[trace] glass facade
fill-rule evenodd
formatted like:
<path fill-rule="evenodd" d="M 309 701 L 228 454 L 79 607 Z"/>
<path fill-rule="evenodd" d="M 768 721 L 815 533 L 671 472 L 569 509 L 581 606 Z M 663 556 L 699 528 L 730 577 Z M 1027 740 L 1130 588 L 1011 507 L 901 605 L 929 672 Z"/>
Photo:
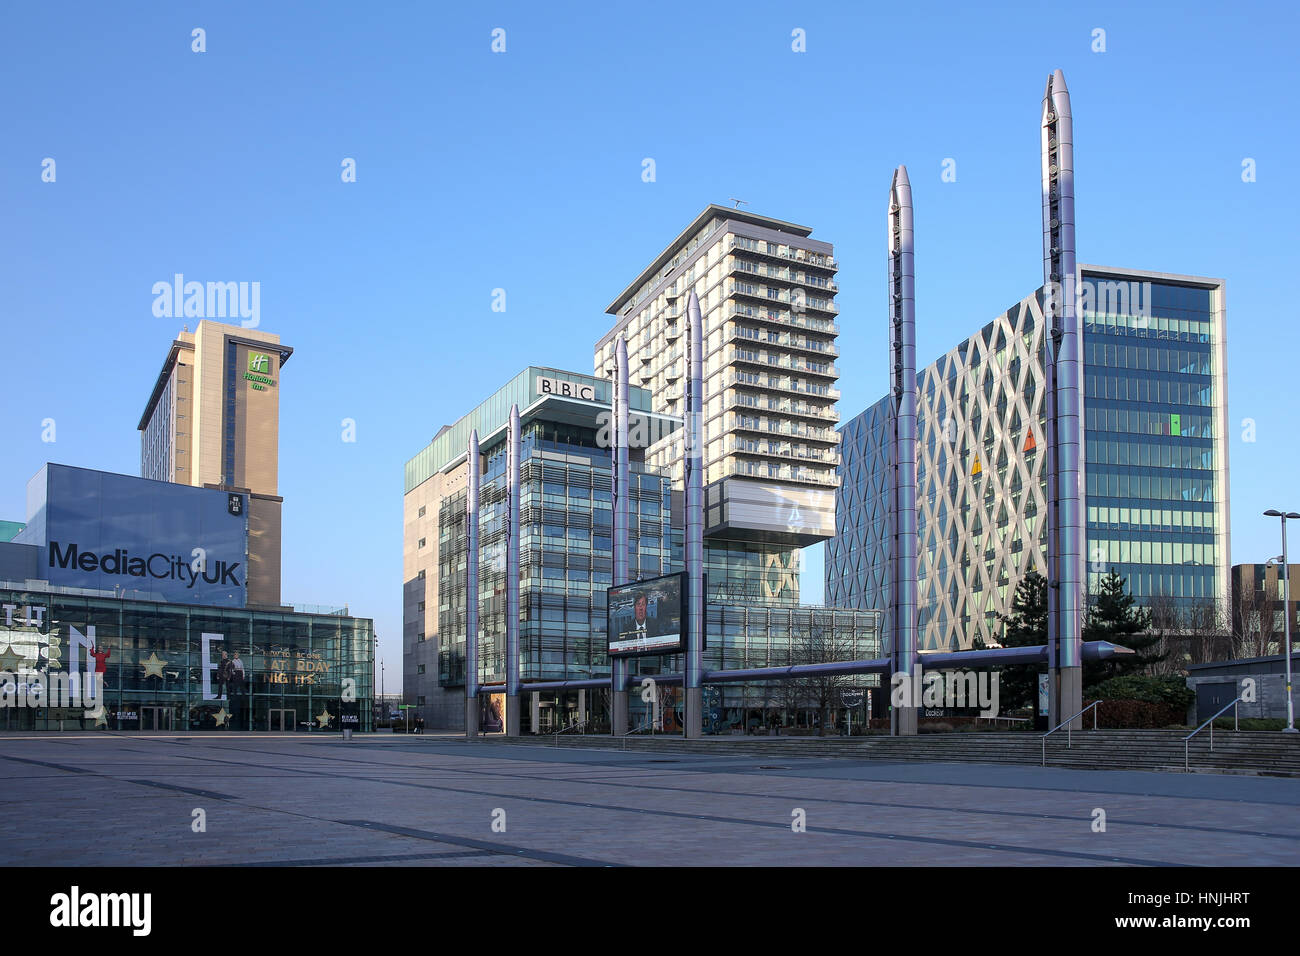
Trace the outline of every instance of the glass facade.
<path fill-rule="evenodd" d="M 1112 567 L 1127 577 L 1131 592 L 1140 599 L 1163 598 L 1188 609 L 1222 600 L 1220 573 L 1226 565 L 1226 501 L 1221 500 L 1220 477 L 1227 469 L 1220 425 L 1226 395 L 1220 387 L 1222 346 L 1215 313 L 1213 290 L 1155 282 L 1143 283 L 1125 298 L 1100 289 L 1101 279 L 1084 276 L 1083 301 L 1094 306 L 1084 311 L 1084 338 L 1087 525 L 1090 589 L 1095 590 L 1102 573 Z"/>
<path fill-rule="evenodd" d="M 539 380 L 548 379 L 590 388 L 593 401 L 609 405 L 612 391 L 612 381 L 549 368 L 529 367 L 461 419 L 444 429 L 420 452 L 405 464 L 405 493 L 409 492 L 458 457 L 464 455 L 470 433 L 477 430 L 480 441 L 486 443 L 493 432 L 504 428 L 509 416 L 511 406 L 517 404 L 522 412 L 539 399 Z M 629 406 L 632 411 L 650 411 L 650 392 L 634 385 L 629 388 Z"/>
<path fill-rule="evenodd" d="M 609 450 L 597 447 L 595 429 L 530 420 L 523 428 L 521 444 L 520 638 L 522 680 L 582 679 L 610 675 L 606 646 L 606 589 L 612 585 L 612 512 Z M 503 441 L 487 449 L 480 493 L 480 680 L 486 684 L 505 681 L 506 448 Z M 439 652 L 439 682 L 444 686 L 463 686 L 465 651 L 465 495 L 463 491 L 444 499 L 439 516 L 439 630 L 445 641 Z M 629 544 L 634 558 L 629 569 L 633 577 L 655 577 L 666 571 L 670 555 L 671 502 L 667 476 L 633 466 Z"/>
<path fill-rule="evenodd" d="M 1159 596 L 1189 611 L 1195 605 L 1223 606 L 1227 598 L 1227 461 L 1222 289 L 1213 281 L 1083 269 L 1080 293 L 1084 379 L 1085 503 L 1089 591 L 1112 566 L 1128 578 L 1129 589 L 1144 604 Z M 995 644 L 1022 575 L 1046 569 L 1046 479 L 1042 291 L 1022 301 L 918 374 L 919 647 L 924 650 L 969 649 L 976 638 Z M 845 426 L 836 537 L 826 547 L 827 600 L 838 606 L 889 608 L 885 571 L 892 531 L 888 505 L 890 402 L 882 400 Z"/>
<path fill-rule="evenodd" d="M 611 670 L 606 637 L 606 590 L 612 583 L 612 522 L 609 453 L 596 445 L 595 430 L 535 420 L 524 424 L 521 446 L 520 670 L 527 699 L 527 682 L 609 677 Z M 708 587 L 706 670 L 801 664 L 809 642 L 837 648 L 841 660 L 880 657 L 880 613 L 798 605 L 798 550 L 753 542 L 705 538 Z M 480 679 L 485 685 L 505 682 L 505 446 L 500 442 L 487 449 L 480 496 Z M 667 475 L 633 462 L 630 537 L 634 558 L 629 569 L 632 578 L 648 578 L 683 570 L 680 492 L 673 494 Z M 439 515 L 439 629 L 441 640 L 438 681 L 445 688 L 465 684 L 465 492 L 461 491 L 444 498 Z M 608 690 L 542 694 L 535 728 L 525 706 L 524 731 L 549 732 L 585 719 L 592 732 L 609 731 Z M 727 684 L 714 688 L 712 709 L 732 714 L 788 708 L 789 701 L 770 684 Z M 684 662 L 679 654 L 636 657 L 629 662 L 632 675 L 681 674 Z M 658 731 L 680 732 L 680 687 L 662 686 Z M 630 703 L 633 724 L 646 721 L 650 705 L 633 693 Z M 878 678 L 862 677 L 854 685 L 878 687 Z M 485 689 L 489 701 L 500 690 Z M 724 716 L 716 732 L 730 726 Z"/>
<path fill-rule="evenodd" d="M 97 666 L 90 647 L 103 657 L 102 718 L 87 718 L 82 707 L 21 706 L 12 698 L 0 714 L 0 726 L 7 730 L 46 729 L 94 729 L 192 732 L 209 730 L 312 731 L 339 730 L 340 703 L 348 680 L 358 702 L 362 730 L 372 730 L 374 633 L 371 620 L 337 615 L 258 611 L 147 602 L 43 591 L 0 589 L 0 603 L 9 613 L 0 619 L 0 666 L 13 693 L 28 682 L 25 671 L 39 671 L 44 678 Z M 244 679 L 223 684 L 219 679 L 223 651 L 229 660 L 239 656 Z"/>

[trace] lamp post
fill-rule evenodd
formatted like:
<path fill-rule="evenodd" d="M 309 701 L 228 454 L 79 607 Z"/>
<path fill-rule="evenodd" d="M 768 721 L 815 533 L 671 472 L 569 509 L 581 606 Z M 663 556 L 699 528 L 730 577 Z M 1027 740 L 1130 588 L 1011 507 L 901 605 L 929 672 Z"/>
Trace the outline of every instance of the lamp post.
<path fill-rule="evenodd" d="M 1272 508 L 1263 514 L 1270 517 L 1279 517 L 1281 521 L 1283 589 L 1285 649 L 1284 651 L 1287 699 L 1287 725 L 1282 732 L 1289 733 L 1296 733 L 1292 692 L 1292 670 L 1291 666 L 1292 648 L 1290 629 L 1290 617 L 1291 613 L 1289 585 L 1289 573 L 1287 553 L 1286 519 L 1300 519 L 1300 513 L 1292 512 L 1283 512 Z"/>
<path fill-rule="evenodd" d="M 377 632 L 373 637 L 375 655 L 372 659 L 372 696 L 374 692 L 373 672 L 377 662 L 381 670 L 380 694 L 378 698 L 372 697 L 372 721 L 374 730 L 378 730 L 378 723 L 382 716 L 382 660 L 379 653 L 380 641 Z"/>

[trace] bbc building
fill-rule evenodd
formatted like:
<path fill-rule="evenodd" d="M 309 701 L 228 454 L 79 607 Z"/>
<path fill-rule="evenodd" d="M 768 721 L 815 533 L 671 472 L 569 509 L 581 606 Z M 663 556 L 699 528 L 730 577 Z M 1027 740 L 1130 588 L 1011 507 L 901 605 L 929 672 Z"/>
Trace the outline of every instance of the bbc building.
<path fill-rule="evenodd" d="M 1089 593 L 1096 594 L 1101 576 L 1114 567 L 1142 605 L 1158 599 L 1177 609 L 1226 608 L 1229 589 L 1229 526 L 1225 316 L 1224 283 L 1218 279 L 1080 265 L 1083 388 L 1084 487 Z M 918 642 L 920 650 L 969 650 L 976 639 L 998 645 L 1017 584 L 1029 570 L 1046 573 L 1046 486 L 1042 289 L 1012 307 L 917 374 Z M 840 607 L 889 609 L 888 558 L 892 532 L 888 494 L 891 403 L 887 396 L 844 425 L 835 536 L 826 545 L 825 576 L 827 600 Z"/>
<path fill-rule="evenodd" d="M 0 727 L 11 730 L 276 731 L 371 729 L 372 720 L 374 639 L 372 620 L 350 616 L 348 609 L 282 605 L 280 597 L 280 506 L 276 478 L 279 369 L 290 352 L 273 336 L 206 321 L 174 342 L 141 423 L 143 478 L 48 463 L 28 482 L 26 522 L 3 522 L 0 556 Z"/>
<path fill-rule="evenodd" d="M 519 406 L 521 425 L 519 632 L 521 689 L 527 701 L 523 729 L 537 734 L 583 723 L 591 732 L 609 732 L 609 692 L 528 693 L 528 682 L 608 678 L 611 672 L 607 640 L 607 590 L 612 584 L 611 458 L 608 435 L 612 383 L 603 378 L 544 367 L 529 367 L 457 422 L 445 427 L 405 467 L 404 654 L 405 694 L 431 728 L 464 730 L 467 565 L 466 504 L 468 438 L 477 430 L 481 457 L 478 640 L 483 730 L 498 728 L 506 673 L 506 437 L 511 406 Z M 787 538 L 766 542 L 727 531 L 705 536 L 706 604 L 706 670 L 790 665 L 809 640 L 844 648 L 845 659 L 880 657 L 880 612 L 801 606 Z M 650 390 L 630 387 L 631 478 L 629 572 L 631 580 L 646 580 L 683 570 L 684 507 L 668 470 L 646 461 L 647 448 L 660 447 L 681 427 L 679 417 L 654 411 Z M 705 728 L 721 733 L 770 719 L 777 709 L 797 720 L 777 684 L 730 684 L 708 689 L 714 717 Z M 634 657 L 630 673 L 647 676 L 682 672 L 681 653 Z M 658 729 L 673 733 L 681 707 L 677 689 L 661 685 Z M 644 722 L 649 704 L 633 694 L 633 723 Z M 862 678 L 863 687 L 876 685 L 875 676 Z"/>

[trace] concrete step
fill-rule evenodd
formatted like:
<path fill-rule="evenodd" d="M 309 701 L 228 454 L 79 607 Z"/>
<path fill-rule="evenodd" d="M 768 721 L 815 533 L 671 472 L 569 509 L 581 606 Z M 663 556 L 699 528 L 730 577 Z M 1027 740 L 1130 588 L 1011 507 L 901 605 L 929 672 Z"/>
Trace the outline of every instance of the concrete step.
<path fill-rule="evenodd" d="M 520 742 L 576 748 L 606 749 L 653 753 L 702 754 L 724 757 L 751 756 L 766 759 L 800 758 L 991 763 L 1038 765 L 1043 761 L 1043 740 L 1041 735 L 1025 732 L 929 734 L 904 739 L 881 735 L 862 738 L 772 737 L 714 737 L 689 742 L 676 736 L 613 738 L 606 736 L 546 736 L 522 738 Z M 1087 769 L 1183 770 L 1185 731 L 1091 730 L 1074 732 L 1069 739 L 1059 733 L 1047 738 L 1047 766 Z M 1216 731 L 1213 752 L 1204 733 L 1192 741 L 1188 756 L 1192 771 L 1300 776 L 1300 741 L 1265 732 L 1238 732 Z M 503 737 L 488 737 L 488 743 L 511 743 Z"/>

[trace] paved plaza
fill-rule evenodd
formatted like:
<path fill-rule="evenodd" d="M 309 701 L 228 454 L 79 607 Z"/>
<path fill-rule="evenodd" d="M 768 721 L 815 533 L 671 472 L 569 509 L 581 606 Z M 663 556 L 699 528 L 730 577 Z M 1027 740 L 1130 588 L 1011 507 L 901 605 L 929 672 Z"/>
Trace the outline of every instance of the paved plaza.
<path fill-rule="evenodd" d="M 455 737 L 366 735 L 345 742 L 336 735 L 163 736 L 46 734 L 0 735 L 0 829 L 11 861 L 23 865 L 430 865 L 613 866 L 636 865 L 1062 865 L 1159 866 L 1294 865 L 1300 862 L 1300 780 L 1222 775 L 1084 771 L 1014 766 L 665 754 L 549 748 L 539 744 L 469 744 Z"/>

